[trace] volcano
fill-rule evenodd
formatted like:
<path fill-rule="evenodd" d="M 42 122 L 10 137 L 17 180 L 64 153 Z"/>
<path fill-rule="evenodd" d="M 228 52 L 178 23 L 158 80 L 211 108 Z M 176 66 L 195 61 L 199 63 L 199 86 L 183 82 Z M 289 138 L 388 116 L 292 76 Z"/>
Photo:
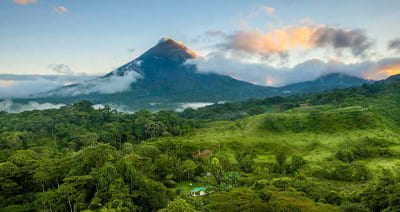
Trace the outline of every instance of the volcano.
<path fill-rule="evenodd" d="M 137 58 L 100 78 L 63 87 L 57 89 L 42 95 L 35 100 L 62 103 L 70 103 L 82 100 L 88 100 L 96 104 L 119 104 L 133 106 L 136 108 L 143 107 L 156 103 L 193 102 L 207 102 L 230 101 L 242 100 L 254 97 L 263 97 L 279 95 L 279 89 L 271 87 L 262 86 L 235 79 L 229 76 L 212 73 L 200 73 L 197 69 L 196 65 L 186 63 L 189 60 L 200 56 L 197 53 L 186 47 L 183 43 L 177 42 L 170 38 L 164 38 L 159 41 L 157 45 L 147 51 Z"/>

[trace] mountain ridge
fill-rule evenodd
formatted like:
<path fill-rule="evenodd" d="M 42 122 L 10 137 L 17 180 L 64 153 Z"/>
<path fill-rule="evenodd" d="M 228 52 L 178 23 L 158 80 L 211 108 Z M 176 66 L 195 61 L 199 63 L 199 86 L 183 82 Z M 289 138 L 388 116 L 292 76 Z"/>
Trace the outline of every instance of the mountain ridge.
<path fill-rule="evenodd" d="M 322 92 L 326 90 L 338 89 L 342 88 L 355 87 L 360 86 L 365 83 L 370 83 L 374 81 L 364 79 L 354 76 L 338 72 L 334 72 L 336 73 L 331 73 L 323 75 L 313 80 L 296 83 L 291 84 L 281 87 L 285 92 L 296 93 L 315 93 Z"/>

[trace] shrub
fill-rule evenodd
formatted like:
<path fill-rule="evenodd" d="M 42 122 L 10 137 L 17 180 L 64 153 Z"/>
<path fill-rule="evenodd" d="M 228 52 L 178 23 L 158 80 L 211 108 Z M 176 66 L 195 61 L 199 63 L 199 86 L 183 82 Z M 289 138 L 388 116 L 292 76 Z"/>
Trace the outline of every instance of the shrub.
<path fill-rule="evenodd" d="M 269 181 L 264 179 L 265 180 L 260 180 L 256 181 L 253 185 L 253 187 L 255 190 L 259 190 L 264 188 L 270 185 L 270 182 Z"/>
<path fill-rule="evenodd" d="M 261 199 L 265 201 L 266 202 L 268 202 L 271 198 L 272 194 L 269 190 L 265 189 L 262 190 L 258 192 L 258 193 Z"/>
<path fill-rule="evenodd" d="M 273 185 L 278 188 L 285 189 L 290 187 L 291 183 L 291 179 L 286 177 L 282 178 L 276 178 L 271 181 L 272 185 Z"/>
<path fill-rule="evenodd" d="M 369 170 L 363 165 L 358 163 L 349 164 L 345 163 L 338 162 L 340 163 L 333 163 L 324 167 L 320 168 L 317 169 L 312 171 L 312 175 L 319 178 L 330 179 L 342 181 L 364 181 L 370 179 L 370 174 Z"/>
<path fill-rule="evenodd" d="M 345 150 L 339 150 L 335 155 L 336 158 L 341 161 L 346 162 L 352 162 L 354 159 L 354 155 L 352 151 L 347 149 Z"/>
<path fill-rule="evenodd" d="M 357 203 L 345 203 L 341 205 L 340 206 L 340 210 L 344 212 L 368 212 L 369 210 L 362 205 L 363 204 Z"/>
<path fill-rule="evenodd" d="M 256 107 L 253 107 L 248 110 L 248 114 L 252 116 L 255 115 L 261 114 L 265 112 L 263 108 L 259 106 L 254 106 Z"/>
<path fill-rule="evenodd" d="M 290 166 L 290 172 L 295 172 L 299 170 L 301 168 L 306 164 L 306 162 L 302 156 L 298 156 L 294 155 L 293 157 L 292 155 Z"/>

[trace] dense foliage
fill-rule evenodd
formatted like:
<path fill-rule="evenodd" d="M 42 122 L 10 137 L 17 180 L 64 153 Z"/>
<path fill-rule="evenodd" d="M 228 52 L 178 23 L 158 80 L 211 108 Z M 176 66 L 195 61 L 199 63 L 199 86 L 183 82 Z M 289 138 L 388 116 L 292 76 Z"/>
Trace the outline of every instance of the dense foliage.
<path fill-rule="evenodd" d="M 162 111 L 155 113 L 140 111 L 133 114 L 120 113 L 109 108 L 94 109 L 89 101 L 84 101 L 58 109 L 26 112 L 15 114 L 0 113 L 0 211 L 208 211 L 400 211 L 400 176 L 398 172 L 400 159 L 400 82 L 364 84 L 360 87 L 310 95 L 293 96 L 288 98 L 274 97 L 259 100 L 253 99 L 244 102 L 219 104 L 197 110 L 188 109 L 181 113 Z M 188 195 L 194 187 L 205 187 L 207 195 L 198 197 Z"/>

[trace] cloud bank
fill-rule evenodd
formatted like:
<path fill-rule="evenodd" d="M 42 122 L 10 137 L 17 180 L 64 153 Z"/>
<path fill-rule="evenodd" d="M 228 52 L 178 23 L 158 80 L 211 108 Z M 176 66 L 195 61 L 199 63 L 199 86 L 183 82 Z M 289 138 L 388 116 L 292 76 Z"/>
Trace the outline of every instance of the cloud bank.
<path fill-rule="evenodd" d="M 354 56 L 363 56 L 366 51 L 372 44 L 370 40 L 367 37 L 364 31 L 360 30 L 351 30 L 343 29 L 331 26 L 319 25 L 321 26 L 308 25 L 306 26 L 290 26 L 264 33 L 260 31 L 239 31 L 227 37 L 226 43 L 222 44 L 223 49 L 236 51 L 249 54 L 250 55 L 258 55 L 266 58 L 275 55 L 285 56 L 289 50 L 298 49 L 306 49 L 328 47 L 332 48 L 335 50 L 342 50 L 349 49 Z"/>
<path fill-rule="evenodd" d="M 196 58 L 188 62 L 196 65 L 200 73 L 215 73 L 232 76 L 232 77 L 257 84 L 272 86 L 283 86 L 288 84 L 306 81 L 313 80 L 323 75 L 331 73 L 342 73 L 367 79 L 374 80 L 380 80 L 395 74 L 400 74 L 400 58 L 383 59 L 378 61 L 363 61 L 363 62 L 347 64 L 337 60 L 324 61 L 317 59 L 312 59 L 299 64 L 293 67 L 288 67 L 278 68 L 262 63 L 245 63 L 228 57 L 223 53 L 212 53 L 206 57 Z"/>
<path fill-rule="evenodd" d="M 20 98 L 31 97 L 35 96 L 37 94 L 49 91 L 60 87 L 65 85 L 72 84 L 84 81 L 93 79 L 99 76 L 95 75 L 88 75 L 84 74 L 68 75 L 24 75 L 4 74 L 0 74 L 0 99 Z"/>
<path fill-rule="evenodd" d="M 9 113 L 19 113 L 25 111 L 37 110 L 52 109 L 57 109 L 65 105 L 63 104 L 41 103 L 36 102 L 32 101 L 27 103 L 16 103 L 10 100 L 3 100 L 5 101 L 0 101 L 0 111 L 5 111 Z"/>
<path fill-rule="evenodd" d="M 41 97 L 54 95 L 59 96 L 67 96 L 86 95 L 92 93 L 97 93 L 108 94 L 120 92 L 131 89 L 131 84 L 144 77 L 137 72 L 140 68 L 142 61 L 136 59 L 133 63 L 123 69 L 117 69 L 110 74 L 105 76 L 80 74 L 75 74 L 68 65 L 62 64 L 52 64 L 48 66 L 51 70 L 61 75 L 24 75 L 0 74 L 0 99 L 27 98 Z"/>
<path fill-rule="evenodd" d="M 64 87 L 54 91 L 47 95 L 67 96 L 88 95 L 86 94 L 95 93 L 110 94 L 125 91 L 131 89 L 131 84 L 135 82 L 140 79 L 144 77 L 138 73 L 134 71 L 127 71 L 121 74 L 114 73 L 110 76 L 98 78 L 91 80 L 85 81 L 78 84 L 72 85 L 68 87 Z"/>

